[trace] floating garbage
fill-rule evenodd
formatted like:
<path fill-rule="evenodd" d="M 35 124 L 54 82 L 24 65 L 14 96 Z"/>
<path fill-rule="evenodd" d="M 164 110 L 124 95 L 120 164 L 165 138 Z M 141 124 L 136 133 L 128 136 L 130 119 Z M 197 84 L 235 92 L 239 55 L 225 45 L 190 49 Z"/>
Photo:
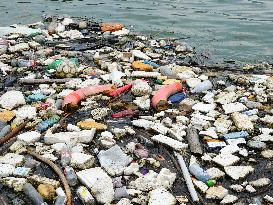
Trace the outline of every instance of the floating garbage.
<path fill-rule="evenodd" d="M 136 33 L 123 24 L 97 22 L 93 19 L 44 15 L 41 22 L 22 26 L 0 27 L 0 74 L 2 78 L 0 98 L 0 203 L 52 205 L 95 204 L 128 204 L 168 205 L 193 203 L 216 204 L 245 204 L 256 202 L 270 205 L 273 197 L 269 187 L 273 184 L 271 173 L 273 154 L 272 147 L 273 131 L 272 92 L 273 86 L 272 65 L 266 64 L 246 66 L 252 69 L 212 68 L 201 65 L 193 47 L 177 39 L 169 38 L 158 39 Z"/>

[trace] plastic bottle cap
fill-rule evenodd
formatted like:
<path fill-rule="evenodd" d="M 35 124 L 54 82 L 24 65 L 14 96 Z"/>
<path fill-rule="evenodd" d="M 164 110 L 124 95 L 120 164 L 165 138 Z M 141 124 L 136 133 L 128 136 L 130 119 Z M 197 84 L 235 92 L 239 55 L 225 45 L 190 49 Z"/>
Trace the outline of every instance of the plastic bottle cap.
<path fill-rule="evenodd" d="M 215 185 L 216 183 L 216 181 L 214 180 L 208 180 L 207 183 L 208 186 L 211 187 Z"/>

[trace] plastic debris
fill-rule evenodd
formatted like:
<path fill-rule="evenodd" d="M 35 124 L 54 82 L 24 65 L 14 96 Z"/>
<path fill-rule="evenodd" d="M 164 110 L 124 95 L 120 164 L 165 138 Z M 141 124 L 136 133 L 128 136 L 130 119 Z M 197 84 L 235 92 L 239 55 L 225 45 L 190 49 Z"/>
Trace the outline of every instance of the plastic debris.
<path fill-rule="evenodd" d="M 55 115 L 46 120 L 41 122 L 36 126 L 36 130 L 39 132 L 43 132 L 47 130 L 47 129 L 51 127 L 58 122 L 59 122 L 60 118 L 58 115 Z"/>
<path fill-rule="evenodd" d="M 0 188 L 2 192 L 0 196 L 0 203 L 65 205 L 80 204 L 111 204 L 124 205 L 139 204 L 168 205 L 194 203 L 201 201 L 205 204 L 263 203 L 268 204 L 273 201 L 269 189 L 272 184 L 271 168 L 273 133 L 272 97 L 273 81 L 271 64 L 246 65 L 242 69 L 223 67 L 217 63 L 217 69 L 200 64 L 200 55 L 189 45 L 173 38 L 165 38 L 157 39 L 151 36 L 141 36 L 120 23 L 105 23 L 97 22 L 93 19 L 43 15 L 42 21 L 33 24 L 0 28 L 0 71 L 2 75 L 0 103 Z M 179 173 L 181 168 L 184 180 Z"/>

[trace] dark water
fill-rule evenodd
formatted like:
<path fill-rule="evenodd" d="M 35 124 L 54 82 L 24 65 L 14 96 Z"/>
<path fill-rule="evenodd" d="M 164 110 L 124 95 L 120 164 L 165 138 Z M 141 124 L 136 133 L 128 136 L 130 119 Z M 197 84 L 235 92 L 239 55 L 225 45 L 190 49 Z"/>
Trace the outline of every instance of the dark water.
<path fill-rule="evenodd" d="M 41 14 L 67 14 L 71 16 L 82 16 L 93 17 L 107 21 L 117 21 L 122 22 L 128 26 L 133 26 L 136 31 L 147 34 L 152 34 L 161 37 L 176 37 L 181 38 L 188 42 L 197 48 L 197 51 L 205 51 L 217 61 L 223 62 L 224 61 L 235 60 L 239 62 L 248 62 L 252 63 L 265 61 L 273 62 L 273 0 L 165 0 L 71 0 L 0 0 L 0 26 L 9 25 L 15 23 L 29 23 L 40 20 Z"/>

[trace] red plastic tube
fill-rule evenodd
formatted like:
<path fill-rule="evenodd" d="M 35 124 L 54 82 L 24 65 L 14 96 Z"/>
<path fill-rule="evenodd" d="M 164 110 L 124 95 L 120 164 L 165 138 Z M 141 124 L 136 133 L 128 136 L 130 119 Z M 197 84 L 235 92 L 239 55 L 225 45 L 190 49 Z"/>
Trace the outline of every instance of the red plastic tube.
<path fill-rule="evenodd" d="M 126 85 L 116 89 L 117 90 L 112 91 L 108 94 L 109 96 L 114 97 L 118 95 L 131 89 L 132 88 L 132 84 L 127 84 L 129 85 Z"/>
<path fill-rule="evenodd" d="M 82 100 L 88 96 L 98 94 L 104 92 L 108 92 L 112 90 L 113 89 L 113 85 L 111 84 L 104 84 L 106 85 L 102 85 L 92 86 L 84 88 L 74 91 L 68 95 L 64 97 L 64 100 L 62 104 L 62 108 L 67 111 L 72 111 L 77 108 L 77 107 L 81 100 Z"/>
<path fill-rule="evenodd" d="M 169 96 L 174 94 L 182 90 L 182 84 L 177 82 L 163 87 L 155 93 L 155 94 L 152 98 L 152 104 L 155 109 L 159 111 L 166 110 L 168 106 L 168 100 Z"/>
<path fill-rule="evenodd" d="M 120 118 L 128 116 L 132 116 L 136 114 L 137 112 L 138 114 L 138 110 L 134 110 L 128 109 L 130 110 L 124 110 L 117 113 L 112 114 L 112 117 L 115 118 Z"/>

